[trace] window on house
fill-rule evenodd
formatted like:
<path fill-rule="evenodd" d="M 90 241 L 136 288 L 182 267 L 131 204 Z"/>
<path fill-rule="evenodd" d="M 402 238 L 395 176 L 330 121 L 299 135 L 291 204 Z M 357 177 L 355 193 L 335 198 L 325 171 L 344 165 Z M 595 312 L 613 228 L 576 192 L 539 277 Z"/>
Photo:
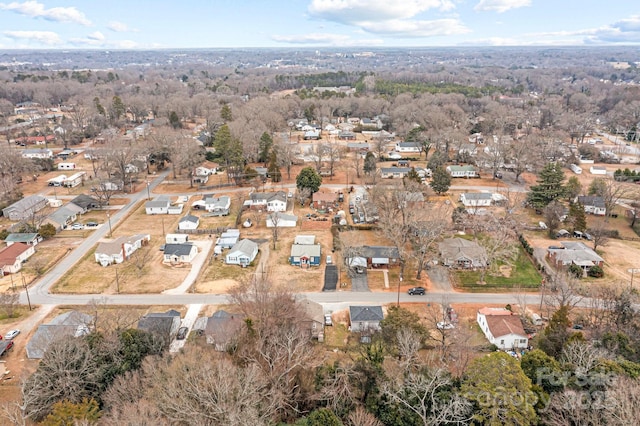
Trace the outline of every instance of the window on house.
<path fill-rule="evenodd" d="M 504 345 L 504 340 L 503 338 L 500 342 L 501 345 Z"/>

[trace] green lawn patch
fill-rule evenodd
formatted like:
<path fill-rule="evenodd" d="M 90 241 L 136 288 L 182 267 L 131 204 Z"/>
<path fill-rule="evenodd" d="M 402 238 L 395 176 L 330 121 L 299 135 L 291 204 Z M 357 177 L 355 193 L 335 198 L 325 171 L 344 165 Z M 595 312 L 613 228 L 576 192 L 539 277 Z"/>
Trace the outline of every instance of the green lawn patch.
<path fill-rule="evenodd" d="M 502 288 L 505 289 L 519 288 L 528 289 L 537 289 L 540 285 L 542 277 L 531 260 L 520 247 L 518 256 L 511 268 L 510 276 L 503 275 L 498 272 L 494 273 L 488 270 L 484 277 L 485 283 L 479 284 L 481 273 L 478 271 L 455 271 L 454 273 L 460 286 L 467 290 L 476 291 L 482 291 L 485 289 L 492 291 Z"/>

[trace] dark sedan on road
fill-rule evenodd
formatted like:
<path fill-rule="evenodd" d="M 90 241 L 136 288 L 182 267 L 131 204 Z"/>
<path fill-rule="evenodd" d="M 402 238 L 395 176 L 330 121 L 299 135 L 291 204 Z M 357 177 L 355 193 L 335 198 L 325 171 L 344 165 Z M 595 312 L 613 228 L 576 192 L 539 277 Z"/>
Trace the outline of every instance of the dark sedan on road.
<path fill-rule="evenodd" d="M 425 295 L 426 291 L 424 287 L 413 287 L 408 290 L 408 294 L 411 295 Z"/>

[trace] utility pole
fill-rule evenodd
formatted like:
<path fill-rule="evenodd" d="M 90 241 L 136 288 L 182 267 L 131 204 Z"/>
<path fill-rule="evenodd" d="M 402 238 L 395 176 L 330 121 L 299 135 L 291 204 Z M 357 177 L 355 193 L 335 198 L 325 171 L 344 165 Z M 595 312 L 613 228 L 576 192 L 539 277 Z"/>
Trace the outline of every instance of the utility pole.
<path fill-rule="evenodd" d="M 29 309 L 30 311 L 32 310 L 32 306 L 30 301 L 30 297 L 28 291 L 28 287 L 24 278 L 24 274 L 23 276 L 21 272 L 21 275 L 23 283 L 28 302 Z"/>

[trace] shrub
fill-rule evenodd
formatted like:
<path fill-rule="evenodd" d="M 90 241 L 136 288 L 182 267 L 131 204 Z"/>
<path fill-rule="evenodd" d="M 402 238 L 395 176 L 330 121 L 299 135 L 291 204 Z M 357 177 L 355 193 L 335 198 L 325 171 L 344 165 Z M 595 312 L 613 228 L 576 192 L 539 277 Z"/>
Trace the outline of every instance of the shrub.
<path fill-rule="evenodd" d="M 588 276 L 591 277 L 596 278 L 600 278 L 604 276 L 604 272 L 602 268 L 597 265 L 593 265 L 595 266 L 590 267 L 588 271 Z"/>

